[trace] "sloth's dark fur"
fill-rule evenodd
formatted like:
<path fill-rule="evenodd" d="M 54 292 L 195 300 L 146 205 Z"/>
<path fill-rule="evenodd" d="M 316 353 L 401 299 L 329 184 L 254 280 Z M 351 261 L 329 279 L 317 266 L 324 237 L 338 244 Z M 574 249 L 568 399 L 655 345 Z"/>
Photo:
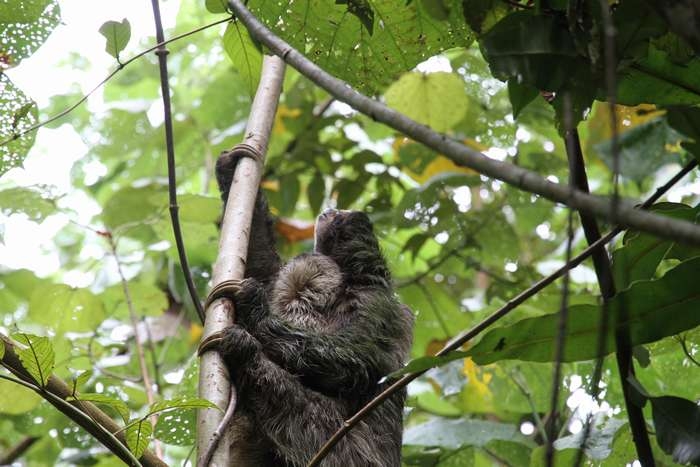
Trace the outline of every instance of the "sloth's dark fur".
<path fill-rule="evenodd" d="M 264 197 L 260 193 L 256 201 L 244 283 L 235 298 L 236 324 L 225 331 L 220 347 L 239 391 L 239 409 L 233 420 L 235 459 L 252 466 L 304 466 L 345 420 L 386 387 L 378 381 L 385 375 L 401 367 L 407 358 L 411 342 L 413 318 L 409 310 L 398 302 L 392 289 L 390 274 L 380 250 L 368 217 L 362 212 L 327 211 L 317 219 L 315 252 L 296 257 L 283 266 L 276 251 L 272 223 Z M 388 467 L 399 466 L 402 430 L 402 412 L 406 392 L 400 392 L 390 398 L 350 431 L 321 464 L 327 467 L 375 466 Z M 236 161 L 223 157 L 217 164 L 217 178 L 225 202 Z"/>

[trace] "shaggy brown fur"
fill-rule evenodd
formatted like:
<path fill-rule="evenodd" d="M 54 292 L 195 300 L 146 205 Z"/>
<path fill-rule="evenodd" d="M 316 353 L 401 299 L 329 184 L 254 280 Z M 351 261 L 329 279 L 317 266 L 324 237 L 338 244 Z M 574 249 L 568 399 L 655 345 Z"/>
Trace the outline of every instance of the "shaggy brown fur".
<path fill-rule="evenodd" d="M 403 365 L 410 348 L 413 318 L 409 310 L 398 302 L 392 289 L 390 275 L 367 216 L 361 212 L 327 211 L 317 219 L 316 244 L 313 253 L 298 256 L 282 267 L 275 248 L 272 224 L 264 197 L 259 193 L 255 209 L 245 280 L 235 298 L 237 324 L 227 329 L 221 341 L 220 350 L 230 369 L 240 394 L 239 410 L 231 427 L 241 443 L 233 447 L 247 454 L 241 465 L 268 466 L 303 466 L 346 419 L 386 387 L 379 379 Z M 321 465 L 328 467 L 399 466 L 405 391 L 386 401 L 357 426 L 335 447 Z M 217 164 L 217 178 L 225 202 L 236 161 L 223 157 Z"/>

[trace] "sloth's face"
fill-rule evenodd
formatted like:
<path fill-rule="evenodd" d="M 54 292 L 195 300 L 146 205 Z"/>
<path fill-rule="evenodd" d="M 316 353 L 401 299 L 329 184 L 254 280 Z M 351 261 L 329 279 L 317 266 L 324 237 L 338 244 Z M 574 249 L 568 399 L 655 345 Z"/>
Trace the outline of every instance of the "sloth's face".
<path fill-rule="evenodd" d="M 337 246 L 360 235 L 365 235 L 372 232 L 372 227 L 368 217 L 364 212 L 345 210 L 326 209 L 318 216 L 315 226 L 315 240 L 314 251 L 323 254 L 331 254 Z"/>

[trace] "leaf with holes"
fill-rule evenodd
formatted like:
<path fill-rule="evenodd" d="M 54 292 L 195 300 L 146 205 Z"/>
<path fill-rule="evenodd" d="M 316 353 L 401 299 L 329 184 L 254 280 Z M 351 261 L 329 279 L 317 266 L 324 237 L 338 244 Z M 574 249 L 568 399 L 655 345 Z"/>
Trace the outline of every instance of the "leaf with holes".
<path fill-rule="evenodd" d="M 25 345 L 28 348 L 17 349 L 18 356 L 23 366 L 36 382 L 42 387 L 46 386 L 54 368 L 55 362 L 55 355 L 53 347 L 48 337 L 37 336 L 31 334 L 19 333 L 12 336 L 15 340 Z"/>
<path fill-rule="evenodd" d="M 129 21 L 125 18 L 121 22 L 113 21 L 107 21 L 100 27 L 99 31 L 106 39 L 105 51 L 114 57 L 119 61 L 119 53 L 123 50 L 129 42 L 131 34 L 131 29 Z"/>

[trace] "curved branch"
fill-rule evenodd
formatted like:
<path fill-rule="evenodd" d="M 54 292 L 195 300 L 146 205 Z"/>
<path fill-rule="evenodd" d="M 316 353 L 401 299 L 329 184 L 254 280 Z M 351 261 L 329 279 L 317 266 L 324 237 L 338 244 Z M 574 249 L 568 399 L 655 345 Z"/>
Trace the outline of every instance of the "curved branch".
<path fill-rule="evenodd" d="M 521 304 L 578 265 L 622 232 L 622 228 L 616 226 L 615 228 L 591 244 L 583 251 L 550 275 L 541 279 L 533 285 L 520 293 L 495 312 L 472 328 L 455 337 L 444 346 L 435 356 L 442 356 L 460 348 L 463 344 L 477 336 L 493 324 L 508 314 Z M 373 399 L 346 421 L 343 425 L 326 443 L 306 467 L 316 467 L 326 455 L 345 435 L 353 427 L 362 420 L 375 408 L 391 396 L 427 371 L 426 370 L 405 375 L 391 385 Z M 697 166 L 697 162 L 693 160 L 682 169 L 643 203 L 640 208 L 645 209 L 649 207 L 682 178 Z"/>
<path fill-rule="evenodd" d="M 612 207 L 606 198 L 590 195 L 577 190 L 570 190 L 568 186 L 551 182 L 532 171 L 493 159 L 443 134 L 438 133 L 391 109 L 379 102 L 362 95 L 345 82 L 330 75 L 269 30 L 238 0 L 229 0 L 229 5 L 236 16 L 248 29 L 251 35 L 305 76 L 335 97 L 374 119 L 389 126 L 451 159 L 456 164 L 473 169 L 479 173 L 584 212 L 605 218 L 626 228 L 630 228 L 693 245 L 700 245 L 700 226 L 655 214 L 634 210 L 634 202 L 626 201 Z"/>
<path fill-rule="evenodd" d="M 90 402 L 77 400 L 67 401 L 66 398 L 76 396 L 70 387 L 61 379 L 51 375 L 45 388 L 39 390 L 39 394 L 60 411 L 88 432 L 128 465 L 134 465 L 133 456 L 126 447 L 125 433 L 119 432 L 120 428 L 110 417 Z M 0 335 L 0 345 L 4 345 L 4 353 L 0 363 L 24 383 L 33 386 L 33 379 L 25 369 L 14 350 L 14 343 L 5 336 Z M 153 452 L 146 450 L 139 460 L 141 465 L 148 467 L 166 467 L 165 463 L 160 460 Z"/>

